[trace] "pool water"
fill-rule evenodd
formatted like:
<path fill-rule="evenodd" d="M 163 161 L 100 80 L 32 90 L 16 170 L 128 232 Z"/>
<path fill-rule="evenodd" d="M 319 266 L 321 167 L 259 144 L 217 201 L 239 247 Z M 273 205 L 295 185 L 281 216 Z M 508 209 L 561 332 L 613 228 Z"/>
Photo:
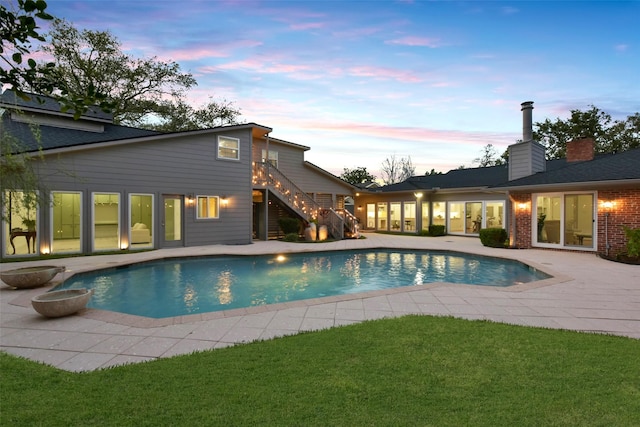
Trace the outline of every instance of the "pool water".
<path fill-rule="evenodd" d="M 154 318 L 162 318 L 240 308 L 328 296 L 347 294 L 437 282 L 503 287 L 544 279 L 550 276 L 516 261 L 451 252 L 378 249 L 373 250 L 339 251 L 278 255 L 200 257 L 153 261 L 122 267 L 77 274 L 55 289 L 86 288 L 94 289 L 94 293 L 88 307 Z"/>

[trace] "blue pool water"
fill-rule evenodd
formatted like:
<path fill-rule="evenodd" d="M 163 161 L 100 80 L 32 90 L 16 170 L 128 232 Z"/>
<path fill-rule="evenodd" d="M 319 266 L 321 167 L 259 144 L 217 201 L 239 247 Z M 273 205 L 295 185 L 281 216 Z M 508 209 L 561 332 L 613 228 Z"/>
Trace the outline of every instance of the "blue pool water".
<path fill-rule="evenodd" d="M 246 256 L 221 256 L 162 260 L 78 274 L 55 289 L 88 288 L 95 290 L 88 307 L 156 318 L 160 318 L 240 308 L 327 296 L 346 294 L 436 282 L 442 282 L 503 287 L 544 279 L 550 276 L 516 261 L 451 252 L 442 252 L 378 249 L 374 250 L 343 251 L 287 254 L 280 261 L 276 255 Z"/>

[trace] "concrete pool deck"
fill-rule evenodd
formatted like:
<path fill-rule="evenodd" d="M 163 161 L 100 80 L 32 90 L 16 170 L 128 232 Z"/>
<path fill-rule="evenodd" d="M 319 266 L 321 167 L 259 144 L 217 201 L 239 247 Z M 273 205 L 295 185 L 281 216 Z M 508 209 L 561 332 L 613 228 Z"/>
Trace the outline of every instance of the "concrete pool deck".
<path fill-rule="evenodd" d="M 28 290 L 15 290 L 3 284 L 0 288 L 0 350 L 70 371 L 88 371 L 128 363 L 134 363 L 210 349 L 376 319 L 410 314 L 445 315 L 475 320 L 482 319 L 512 324 L 618 335 L 640 339 L 640 267 L 606 261 L 591 253 L 568 252 L 532 249 L 508 250 L 483 247 L 477 238 L 450 236 L 432 238 L 365 233 L 366 239 L 311 244 L 271 241 L 239 246 L 222 245 L 159 250 L 131 254 L 95 256 L 1 264 L 2 270 L 39 265 L 66 266 L 67 272 L 56 275 L 53 286 L 72 273 L 167 257 L 230 254 L 253 255 L 261 254 L 388 247 L 393 248 L 450 250 L 519 260 L 551 274 L 554 278 L 507 288 L 499 288 L 442 283 L 333 297 L 164 319 L 152 319 L 90 309 L 69 317 L 46 319 L 35 312 L 29 303 L 32 297 L 47 291 L 51 286 Z"/>

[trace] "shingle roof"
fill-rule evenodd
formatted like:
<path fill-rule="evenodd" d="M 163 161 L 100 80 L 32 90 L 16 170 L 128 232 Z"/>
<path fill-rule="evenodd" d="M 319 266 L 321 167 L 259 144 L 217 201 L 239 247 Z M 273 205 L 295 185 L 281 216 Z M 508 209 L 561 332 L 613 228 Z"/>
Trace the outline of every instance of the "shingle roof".
<path fill-rule="evenodd" d="M 22 149 L 19 151 L 32 152 L 41 149 L 48 150 L 46 149 L 62 148 L 94 143 L 127 139 L 161 134 L 158 132 L 104 123 L 104 132 L 94 132 L 43 125 L 37 127 L 38 138 L 35 134 L 33 130 L 29 124 L 21 122 L 12 121 L 9 114 L 6 111 L 2 116 L 1 122 L 2 130 L 12 135 L 21 141 Z"/>
<path fill-rule="evenodd" d="M 526 186 L 541 186 L 557 184 L 590 183 L 602 181 L 633 180 L 640 179 L 640 148 L 614 154 L 599 155 L 594 160 L 571 163 L 564 159 L 547 160 L 546 165 L 546 171 L 508 182 L 508 165 L 478 168 L 452 170 L 444 174 L 419 176 L 412 177 L 403 182 L 389 185 L 375 189 L 376 192 L 394 192 L 439 189 L 456 189 L 485 187 L 499 189 Z"/>
<path fill-rule="evenodd" d="M 417 176 L 412 177 L 405 181 L 400 183 L 392 184 L 374 190 L 378 192 L 406 191 L 440 189 L 448 189 L 472 187 L 487 187 L 499 184 L 508 179 L 508 167 L 505 165 L 480 168 L 460 169 L 452 170 L 444 174 Z"/>
<path fill-rule="evenodd" d="M 64 116 L 73 117 L 74 111 L 72 110 L 62 113 L 60 103 L 51 97 L 30 94 L 30 100 L 25 100 L 17 96 L 13 90 L 5 90 L 0 96 L 0 105 L 9 107 L 25 109 L 32 111 L 40 111 L 44 113 L 53 113 Z M 103 122 L 113 122 L 113 115 L 105 112 L 96 107 L 89 107 L 87 111 L 81 115 L 85 119 Z"/>
<path fill-rule="evenodd" d="M 564 162 L 563 167 L 553 169 L 543 172 L 494 186 L 497 188 L 527 186 L 540 186 L 556 184 L 591 183 L 605 181 L 640 180 L 640 149 L 636 149 L 613 154 L 606 154 L 597 156 L 592 161 L 574 162 Z"/>

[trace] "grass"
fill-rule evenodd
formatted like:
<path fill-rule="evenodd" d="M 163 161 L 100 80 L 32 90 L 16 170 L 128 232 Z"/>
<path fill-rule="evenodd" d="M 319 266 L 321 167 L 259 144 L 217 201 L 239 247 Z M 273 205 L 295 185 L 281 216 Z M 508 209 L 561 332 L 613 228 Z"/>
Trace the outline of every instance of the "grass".
<path fill-rule="evenodd" d="M 640 410 L 640 341 L 621 337 L 532 328 L 450 318 L 411 316 L 370 322 L 211 351 L 85 373 L 71 373 L 0 353 L 1 393 L 0 425 L 92 426 L 245 425 L 340 426 L 560 426 L 638 426 Z"/>

